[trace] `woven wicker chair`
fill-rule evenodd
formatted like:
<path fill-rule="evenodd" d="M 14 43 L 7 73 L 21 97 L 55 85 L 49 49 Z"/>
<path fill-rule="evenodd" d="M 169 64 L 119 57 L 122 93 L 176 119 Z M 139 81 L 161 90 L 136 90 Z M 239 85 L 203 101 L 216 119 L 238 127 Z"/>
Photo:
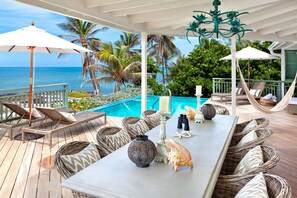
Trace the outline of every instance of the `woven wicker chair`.
<path fill-rule="evenodd" d="M 254 178 L 254 175 L 250 175 L 242 178 L 237 178 L 226 180 L 218 180 L 218 181 L 214 190 L 212 197 L 217 198 L 226 198 L 235 197 L 235 196 L 240 190 L 242 188 L 252 179 Z M 286 180 L 276 175 L 268 174 L 264 174 L 264 177 L 266 182 L 267 190 L 269 198 L 290 198 L 291 196 L 291 188 L 288 184 Z"/>
<path fill-rule="evenodd" d="M 141 120 L 143 120 L 146 125 L 148 129 L 147 132 L 149 129 L 149 127 L 143 119 L 137 117 L 129 116 L 131 117 L 127 117 L 122 120 L 122 124 L 124 128 L 129 134 L 132 140 L 135 139 L 137 133 L 138 134 L 139 132 L 132 128 L 131 125 L 133 125 L 140 121 Z"/>
<path fill-rule="evenodd" d="M 233 173 L 236 167 L 244 156 L 248 153 L 248 151 L 252 149 L 254 147 L 250 147 L 242 150 L 238 152 L 235 152 L 231 154 L 227 154 L 222 167 L 220 174 L 219 179 L 230 179 L 248 176 L 249 175 L 257 174 L 261 172 L 265 173 L 266 172 L 271 169 L 276 165 L 280 158 L 279 155 L 274 148 L 267 146 L 262 145 L 261 147 L 263 154 L 263 164 L 257 167 L 252 169 L 249 171 L 245 173 L 239 174 L 235 174 Z"/>
<path fill-rule="evenodd" d="M 214 104 L 211 105 L 215 108 L 216 112 L 216 114 L 223 115 L 230 115 L 229 110 L 225 107 L 220 105 Z"/>
<path fill-rule="evenodd" d="M 142 116 L 145 121 L 149 127 L 151 129 L 159 125 L 160 124 L 160 120 L 157 122 L 153 120 L 150 116 L 157 113 L 157 111 L 153 110 L 147 110 L 143 112 L 142 111 Z"/>
<path fill-rule="evenodd" d="M 97 133 L 96 138 L 98 142 L 98 146 L 100 149 L 100 150 L 104 152 L 104 156 L 103 157 L 113 152 L 114 150 L 114 148 L 112 148 L 106 144 L 105 139 L 104 141 L 104 136 L 108 135 L 112 135 L 117 133 L 123 129 L 118 127 L 112 126 L 108 126 L 100 129 Z"/>
<path fill-rule="evenodd" d="M 81 151 L 85 148 L 91 143 L 87 142 L 79 141 L 75 141 L 64 145 L 56 152 L 55 157 L 55 166 L 62 177 L 67 178 L 68 178 L 76 173 L 71 172 L 65 165 L 61 159 L 61 155 L 69 155 L 77 153 Z M 93 196 L 92 196 L 72 190 L 73 196 L 76 198 L 93 198 Z M 101 155 L 99 147 L 96 145 L 100 154 Z"/>
<path fill-rule="evenodd" d="M 233 135 L 231 142 L 229 146 L 228 153 L 232 153 L 240 151 L 247 148 L 254 147 L 258 145 L 262 145 L 266 139 L 268 139 L 273 132 L 272 129 L 268 128 L 262 128 L 255 130 L 255 131 L 258 137 L 256 140 L 252 141 L 251 141 L 247 143 L 243 146 L 239 146 L 237 145 L 242 138 L 243 138 L 244 134 L 242 135 Z"/>
<path fill-rule="evenodd" d="M 247 124 L 248 124 L 253 120 L 251 120 L 241 123 L 237 124 L 235 128 L 234 135 L 244 135 L 244 133 L 242 133 L 243 129 L 245 128 Z M 257 129 L 259 128 L 263 128 L 269 125 L 270 121 L 265 118 L 259 118 L 255 119 L 257 123 L 258 124 Z M 249 131 L 245 133 L 245 134 L 249 132 Z"/>

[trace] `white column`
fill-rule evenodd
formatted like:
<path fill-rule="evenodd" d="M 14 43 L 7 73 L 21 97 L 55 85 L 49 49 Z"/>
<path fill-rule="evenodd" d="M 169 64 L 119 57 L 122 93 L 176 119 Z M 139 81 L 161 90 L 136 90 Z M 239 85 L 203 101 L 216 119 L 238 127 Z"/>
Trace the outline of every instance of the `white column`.
<path fill-rule="evenodd" d="M 282 48 L 281 51 L 281 81 L 285 81 L 286 79 L 286 66 L 285 53 L 285 49 Z M 284 97 L 285 87 L 284 88 L 284 83 L 281 83 L 282 98 Z"/>
<path fill-rule="evenodd" d="M 232 115 L 236 115 L 236 83 L 236 38 L 234 35 L 231 39 L 231 53 L 232 59 L 231 76 L 232 90 L 231 95 L 232 93 Z"/>
<path fill-rule="evenodd" d="M 141 112 L 145 111 L 147 108 L 147 34 L 146 32 L 142 32 L 141 35 L 141 64 L 142 62 L 141 71 Z"/>

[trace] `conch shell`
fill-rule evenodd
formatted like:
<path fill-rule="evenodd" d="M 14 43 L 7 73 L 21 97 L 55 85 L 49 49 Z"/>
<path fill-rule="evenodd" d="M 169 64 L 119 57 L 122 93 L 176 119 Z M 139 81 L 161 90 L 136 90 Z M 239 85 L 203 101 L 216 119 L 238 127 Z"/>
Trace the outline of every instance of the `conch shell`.
<path fill-rule="evenodd" d="M 193 120 L 196 114 L 196 110 L 193 108 L 189 106 L 185 106 L 185 108 L 187 112 L 187 116 L 189 120 Z"/>
<path fill-rule="evenodd" d="M 168 140 L 165 140 L 166 147 L 171 150 L 167 153 L 167 156 L 170 164 L 172 164 L 174 168 L 174 169 L 176 172 L 178 168 L 183 166 L 187 166 L 191 167 L 191 169 L 193 168 L 192 157 L 190 153 L 185 147 L 171 139 L 166 139 Z"/>

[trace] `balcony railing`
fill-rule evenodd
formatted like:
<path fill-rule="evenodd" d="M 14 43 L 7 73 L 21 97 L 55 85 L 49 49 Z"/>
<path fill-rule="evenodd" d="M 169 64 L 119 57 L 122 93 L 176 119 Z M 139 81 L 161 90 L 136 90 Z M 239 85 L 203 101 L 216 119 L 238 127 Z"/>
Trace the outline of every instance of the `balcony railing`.
<path fill-rule="evenodd" d="M 282 97 L 287 91 L 291 85 L 292 81 L 284 81 L 264 80 L 253 80 L 252 78 L 251 83 L 251 87 L 256 82 L 266 82 L 264 90 L 262 94 L 262 95 L 266 95 L 270 93 L 276 96 L 279 101 Z M 231 93 L 231 78 L 213 78 L 213 93 Z M 297 94 L 297 86 L 296 84 L 295 89 L 294 95 L 296 98 Z M 239 77 L 237 80 L 236 78 L 236 84 L 240 81 Z M 246 81 L 247 83 L 247 78 Z M 283 89 L 282 87 L 283 85 Z"/>
<path fill-rule="evenodd" d="M 33 103 L 33 107 L 52 107 L 57 108 L 64 107 L 68 108 L 68 84 L 52 84 L 50 85 L 34 86 Z M 0 102 L 5 101 L 9 102 L 16 103 L 23 107 L 27 107 L 30 105 L 28 104 L 29 98 L 29 88 L 14 88 L 12 89 L 8 89 L 0 90 Z M 2 120 L 6 119 L 10 112 L 10 110 L 0 104 L 0 120 Z M 17 115 L 12 115 L 15 116 Z"/>

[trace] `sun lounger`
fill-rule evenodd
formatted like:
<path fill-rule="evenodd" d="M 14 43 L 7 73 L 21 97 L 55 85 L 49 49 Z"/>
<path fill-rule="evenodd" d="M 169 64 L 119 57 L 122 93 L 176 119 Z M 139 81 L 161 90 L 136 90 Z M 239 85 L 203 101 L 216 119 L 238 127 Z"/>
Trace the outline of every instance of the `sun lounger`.
<path fill-rule="evenodd" d="M 25 141 L 24 136 L 25 138 L 25 133 L 34 133 L 39 134 L 48 135 L 49 140 L 49 144 L 51 147 L 52 143 L 52 134 L 56 132 L 76 126 L 96 119 L 102 117 L 104 118 L 104 124 L 106 124 L 106 115 L 105 113 L 97 112 L 84 112 L 72 115 L 63 113 L 51 108 L 42 108 L 38 107 L 36 109 L 45 115 L 45 116 L 52 121 L 50 121 L 43 123 L 43 122 L 36 126 L 35 126 L 28 128 L 23 128 L 22 131 L 22 138 L 23 142 Z"/>
<path fill-rule="evenodd" d="M 13 129 L 19 127 L 29 125 L 29 112 L 25 109 L 19 105 L 14 103 L 6 102 L 1 102 L 1 104 L 10 110 L 10 113 L 5 120 L 1 120 L 0 123 L 0 128 L 4 128 L 8 130 L 9 134 L 9 137 L 12 141 L 13 135 Z M 32 113 L 31 119 L 31 123 L 32 123 L 43 120 L 42 119 L 42 117 L 34 117 L 34 115 Z M 17 114 L 19 116 L 15 117 L 12 117 L 13 113 Z"/>
<path fill-rule="evenodd" d="M 263 81 L 259 82 L 255 82 L 253 88 L 251 89 L 250 90 L 251 93 L 254 92 L 253 94 L 255 99 L 260 99 L 263 91 L 265 87 L 266 82 L 262 82 Z M 239 94 L 241 95 L 236 95 L 236 105 L 240 104 L 239 103 L 239 101 L 248 101 L 248 99 L 246 95 L 244 94 Z M 232 96 L 226 96 L 227 101 L 228 100 L 231 100 Z"/>
<path fill-rule="evenodd" d="M 213 97 L 217 97 L 220 98 L 220 102 L 226 102 L 227 99 L 231 100 L 230 99 L 229 97 L 231 97 L 231 93 L 214 93 L 212 94 L 211 95 L 211 101 L 213 101 Z M 236 94 L 239 95 L 243 94 L 243 92 L 244 92 L 242 87 L 241 82 L 239 82 L 236 88 Z"/>

